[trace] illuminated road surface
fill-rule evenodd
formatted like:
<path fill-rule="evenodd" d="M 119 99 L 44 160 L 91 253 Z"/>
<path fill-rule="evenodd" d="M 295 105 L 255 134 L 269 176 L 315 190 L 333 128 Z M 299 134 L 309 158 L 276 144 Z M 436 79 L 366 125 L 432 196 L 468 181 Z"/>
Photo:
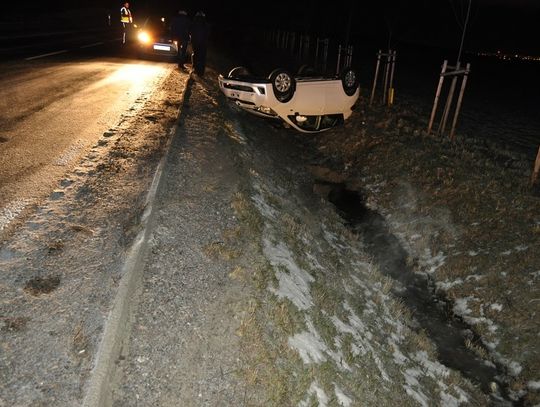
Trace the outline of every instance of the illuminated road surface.
<path fill-rule="evenodd" d="M 37 202 L 54 190 L 61 178 L 77 161 L 107 130 L 119 123 L 123 114 L 127 112 L 133 113 L 134 105 L 138 98 L 151 92 L 154 87 L 164 79 L 171 66 L 170 64 L 132 59 L 111 58 L 71 60 L 44 57 L 0 65 L 0 191 L 0 231 L 28 204 Z"/>

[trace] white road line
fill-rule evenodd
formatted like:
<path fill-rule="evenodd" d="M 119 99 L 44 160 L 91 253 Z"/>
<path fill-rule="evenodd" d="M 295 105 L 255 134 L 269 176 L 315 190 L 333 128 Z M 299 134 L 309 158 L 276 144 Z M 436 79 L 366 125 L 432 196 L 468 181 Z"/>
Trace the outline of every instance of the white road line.
<path fill-rule="evenodd" d="M 49 53 L 36 56 L 25 58 L 25 60 L 32 60 L 49 56 L 51 56 L 68 52 L 68 50 L 60 50 L 62 51 L 58 51 Z"/>
<path fill-rule="evenodd" d="M 97 42 L 95 43 L 94 43 L 86 45 L 80 47 L 80 49 L 83 49 L 93 47 L 100 45 L 102 45 L 105 43 L 103 42 Z"/>

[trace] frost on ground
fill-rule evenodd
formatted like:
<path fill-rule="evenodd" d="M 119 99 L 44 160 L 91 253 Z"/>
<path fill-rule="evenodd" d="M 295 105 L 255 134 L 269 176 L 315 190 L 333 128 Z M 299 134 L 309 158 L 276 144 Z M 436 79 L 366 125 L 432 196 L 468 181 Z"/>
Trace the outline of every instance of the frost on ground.
<path fill-rule="evenodd" d="M 433 346 L 426 337 L 411 330 L 408 312 L 390 294 L 392 284 L 371 264 L 360 240 L 349 232 L 329 204 L 318 200 L 310 193 L 303 195 L 305 176 L 289 162 L 285 166 L 268 148 L 251 146 L 250 138 L 243 134 L 243 164 L 249 167 L 252 188 L 245 192 L 243 211 L 258 219 L 258 235 L 253 237 L 258 239 L 263 261 L 254 271 L 261 293 L 250 317 L 244 324 L 242 334 L 251 345 L 252 356 L 249 365 L 259 367 L 246 374 L 268 394 L 269 405 L 325 406 L 390 405 L 445 405 L 486 404 L 485 397 L 476 387 L 456 373 L 438 363 Z"/>
<path fill-rule="evenodd" d="M 28 200 L 18 200 L 12 202 L 5 207 L 0 209 L 0 231 L 7 227 L 26 207 L 29 203 Z"/>

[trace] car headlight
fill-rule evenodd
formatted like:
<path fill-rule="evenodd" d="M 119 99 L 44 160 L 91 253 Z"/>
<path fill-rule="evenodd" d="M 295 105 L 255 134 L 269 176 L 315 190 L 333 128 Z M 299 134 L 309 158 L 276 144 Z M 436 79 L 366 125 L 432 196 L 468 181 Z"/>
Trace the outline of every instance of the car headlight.
<path fill-rule="evenodd" d="M 147 32 L 143 31 L 142 31 L 138 33 L 138 38 L 141 43 L 147 44 L 151 42 L 151 38 L 149 34 Z"/>

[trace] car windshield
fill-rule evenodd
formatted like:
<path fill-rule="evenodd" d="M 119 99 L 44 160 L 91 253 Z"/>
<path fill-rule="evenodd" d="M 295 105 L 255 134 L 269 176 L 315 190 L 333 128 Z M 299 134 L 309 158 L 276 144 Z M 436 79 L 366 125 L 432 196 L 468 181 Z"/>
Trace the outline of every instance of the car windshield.
<path fill-rule="evenodd" d="M 307 131 L 318 131 L 330 128 L 342 123 L 343 121 L 343 115 L 339 114 L 331 114 L 333 115 L 311 116 L 302 116 L 305 120 L 299 120 L 294 116 L 289 116 L 290 119 L 295 121 L 296 124 L 301 128 Z"/>

